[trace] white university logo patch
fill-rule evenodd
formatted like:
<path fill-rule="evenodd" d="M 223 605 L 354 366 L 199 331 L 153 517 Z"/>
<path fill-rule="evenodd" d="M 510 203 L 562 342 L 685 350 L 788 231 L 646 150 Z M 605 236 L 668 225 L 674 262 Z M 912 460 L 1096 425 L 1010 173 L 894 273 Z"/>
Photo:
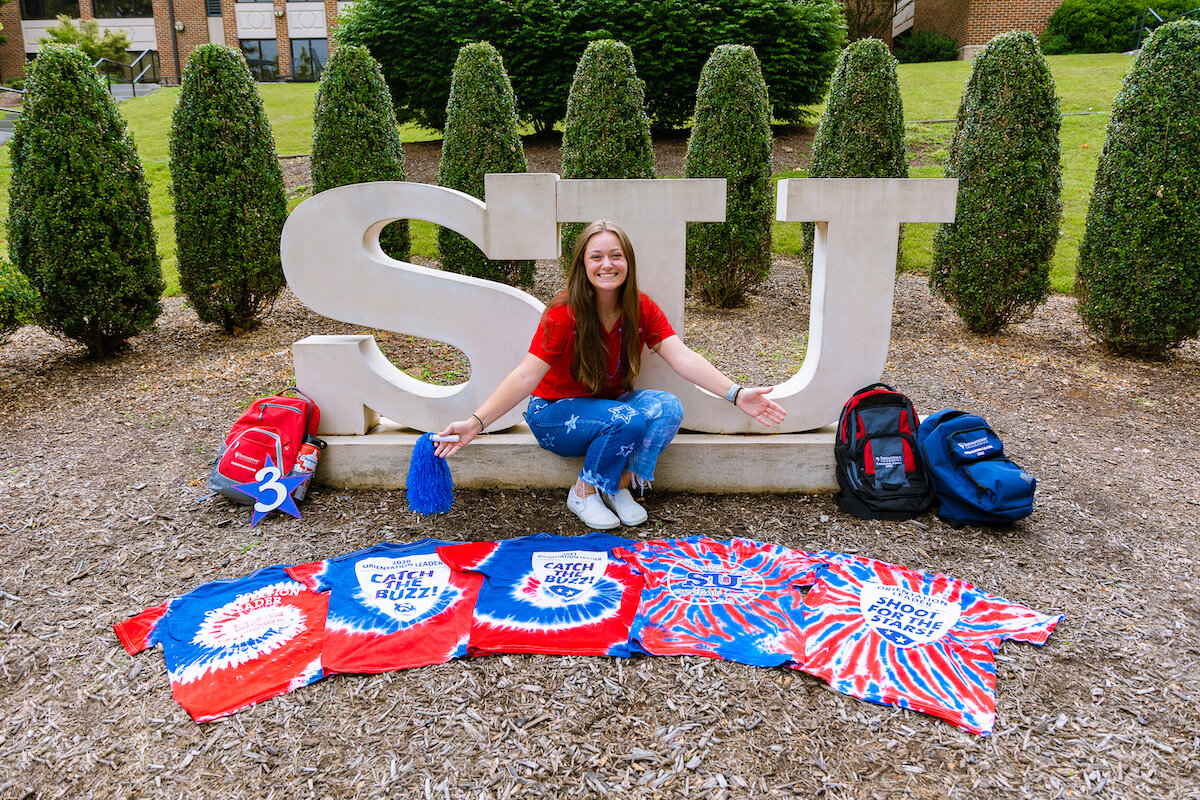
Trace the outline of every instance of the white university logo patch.
<path fill-rule="evenodd" d="M 961 609 L 958 604 L 900 587 L 867 582 L 863 587 L 860 598 L 860 607 L 868 625 L 891 643 L 901 647 L 910 647 L 934 642 L 943 637 L 959 620 Z"/>
<path fill-rule="evenodd" d="M 432 610 L 448 586 L 451 570 L 435 555 L 417 555 L 394 558 L 390 557 L 375 557 L 364 559 L 354 566 L 363 602 L 402 623 L 408 623 L 420 618 Z"/>
<path fill-rule="evenodd" d="M 532 557 L 532 570 L 534 578 L 539 582 L 543 600 L 555 605 L 580 602 L 598 580 L 604 576 L 608 563 L 607 553 L 602 552 L 569 551 L 565 552 L 535 552 Z"/>

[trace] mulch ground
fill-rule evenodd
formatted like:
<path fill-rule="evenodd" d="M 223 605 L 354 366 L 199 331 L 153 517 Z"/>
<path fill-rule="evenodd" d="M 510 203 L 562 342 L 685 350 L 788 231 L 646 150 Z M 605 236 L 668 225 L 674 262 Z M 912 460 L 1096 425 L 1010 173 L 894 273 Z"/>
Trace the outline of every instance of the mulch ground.
<path fill-rule="evenodd" d="M 199 322 L 182 299 L 168 299 L 157 329 L 135 339 L 127 353 L 102 363 L 30 326 L 0 349 L 0 684 L 0 798 L 163 797 L 633 797 L 1200 798 L 1200 467 L 1194 451 L 1200 441 L 1200 343 L 1192 342 L 1166 361 L 1136 361 L 1108 356 L 1085 338 L 1070 298 L 1056 295 L 1030 319 L 996 339 L 972 336 L 917 274 L 898 277 L 891 352 L 883 378 L 910 395 L 924 414 L 949 405 L 980 413 L 995 426 L 1013 457 L 1040 480 L 1035 514 L 1006 530 L 952 529 L 930 514 L 909 522 L 864 522 L 838 512 L 831 496 L 648 494 L 650 521 L 631 536 L 747 536 L 804 550 L 835 549 L 953 575 L 1040 611 L 1067 615 L 1043 648 L 1006 643 L 997 654 L 998 723 L 992 738 L 969 735 L 931 717 L 842 697 L 805 675 L 704 659 L 492 657 L 384 675 L 335 677 L 214 723 L 196 726 L 171 698 L 161 654 L 125 655 L 110 625 L 210 580 L 243 576 L 263 566 L 329 557 L 386 540 L 503 538 L 539 532 L 583 533 L 557 491 L 462 491 L 450 514 L 427 520 L 407 512 L 403 492 L 317 487 L 303 506 L 303 521 L 276 515 L 251 529 L 247 509 L 201 497 L 210 464 L 230 424 L 254 396 L 286 386 L 292 373 L 290 344 L 307 335 L 358 330 L 308 311 L 286 292 L 260 329 L 232 339 Z M 746 308 L 716 313 L 690 303 L 684 338 L 747 381 L 779 382 L 797 370 L 807 337 L 808 298 L 802 269 L 784 260 Z M 391 358 L 403 368 L 462 364 L 446 346 L 381 332 Z M 544 263 L 534 293 L 547 298 L 562 278 Z"/>

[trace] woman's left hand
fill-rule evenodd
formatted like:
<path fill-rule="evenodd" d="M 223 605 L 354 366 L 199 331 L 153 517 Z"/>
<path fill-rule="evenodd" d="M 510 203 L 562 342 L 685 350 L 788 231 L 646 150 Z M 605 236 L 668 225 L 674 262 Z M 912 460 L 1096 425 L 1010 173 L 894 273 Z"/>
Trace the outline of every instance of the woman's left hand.
<path fill-rule="evenodd" d="M 774 387 L 744 387 L 738 394 L 736 404 L 738 408 L 764 425 L 768 426 L 781 423 L 785 419 L 787 412 L 779 405 L 767 397 Z"/>

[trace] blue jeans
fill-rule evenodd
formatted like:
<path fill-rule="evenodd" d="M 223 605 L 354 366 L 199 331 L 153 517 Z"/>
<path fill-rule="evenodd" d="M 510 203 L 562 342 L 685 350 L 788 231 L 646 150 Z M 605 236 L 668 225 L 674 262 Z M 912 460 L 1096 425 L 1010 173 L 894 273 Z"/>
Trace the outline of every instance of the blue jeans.
<path fill-rule="evenodd" d="M 565 457 L 584 456 L 584 467 L 579 476 L 583 481 L 608 494 L 618 493 L 621 474 L 627 470 L 646 483 L 652 481 L 658 457 L 678 432 L 683 414 L 681 403 L 673 394 L 657 390 L 634 390 L 611 400 L 583 397 L 548 401 L 539 397 L 531 397 L 524 417 L 541 448 Z"/>

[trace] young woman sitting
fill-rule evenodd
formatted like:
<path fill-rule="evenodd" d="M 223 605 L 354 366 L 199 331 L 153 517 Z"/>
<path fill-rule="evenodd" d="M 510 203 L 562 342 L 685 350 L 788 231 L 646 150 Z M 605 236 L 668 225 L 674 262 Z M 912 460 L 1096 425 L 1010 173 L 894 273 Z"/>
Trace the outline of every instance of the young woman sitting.
<path fill-rule="evenodd" d="M 632 389 L 642 363 L 643 347 L 662 358 L 681 377 L 732 402 L 745 413 L 767 426 L 783 421 L 786 411 L 766 396 L 772 389 L 740 387 L 681 341 L 657 303 L 638 291 L 634 251 L 624 231 L 612 222 L 600 220 L 587 225 L 576 242 L 565 290 L 545 311 L 525 357 L 473 415 L 446 426 L 441 435 L 458 434 L 460 441 L 438 443 L 436 454 L 447 458 L 469 443 L 493 421 L 529 397 L 525 419 L 541 447 L 564 457 L 584 456 L 584 467 L 567 496 L 567 506 L 590 528 L 600 530 L 643 523 L 648 515 L 628 490 L 635 481 L 643 487 L 653 480 L 658 457 L 678 432 L 683 413 L 679 399 L 666 391 Z"/>

